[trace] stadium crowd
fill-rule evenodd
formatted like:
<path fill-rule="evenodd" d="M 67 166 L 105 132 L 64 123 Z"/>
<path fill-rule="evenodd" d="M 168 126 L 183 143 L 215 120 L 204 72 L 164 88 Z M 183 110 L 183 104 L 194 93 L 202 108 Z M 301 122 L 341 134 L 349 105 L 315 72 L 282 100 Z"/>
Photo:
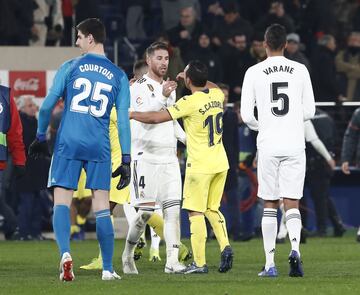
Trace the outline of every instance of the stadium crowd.
<path fill-rule="evenodd" d="M 244 76 L 247 69 L 266 58 L 263 42 L 265 29 L 272 23 L 278 23 L 286 27 L 288 45 L 284 53 L 287 58 L 304 64 L 310 72 L 316 101 L 341 103 L 345 101 L 360 101 L 360 2 L 340 0 L 295 0 L 289 1 L 273 0 L 221 0 L 159 0 L 155 1 L 137 0 L 120 1 L 112 0 L 0 0 L 0 46 L 73 46 L 73 26 L 88 17 L 100 17 L 106 25 L 109 39 L 104 45 L 110 56 L 113 49 L 113 41 L 127 37 L 135 46 L 138 56 L 143 56 L 145 47 L 156 40 L 166 42 L 171 60 L 167 75 L 173 80 L 190 60 L 199 60 L 206 64 L 209 70 L 209 81 L 224 83 L 219 85 L 227 97 L 229 103 L 224 115 L 224 143 L 230 163 L 230 170 L 225 187 L 223 206 L 228 212 L 228 234 L 235 240 L 249 240 L 259 231 L 262 204 L 256 198 L 257 183 L 253 165 L 256 149 L 256 134 L 241 122 L 239 106 Z M 21 240 L 44 239 L 41 230 L 49 228 L 52 212 L 51 193 L 45 188 L 50 158 L 42 161 L 27 161 L 26 171 L 19 176 L 18 165 L 10 161 L 4 176 L 3 186 L 0 199 L 3 230 L 7 239 Z M 338 165 L 344 163 L 344 172 L 349 172 L 348 165 L 352 162 L 359 137 L 359 111 L 356 111 L 347 130 L 341 156 L 336 141 L 340 140 L 332 134 L 323 135 L 324 127 L 314 122 L 316 131 L 329 152 L 337 152 Z M 329 198 L 329 192 L 313 191 L 312 196 L 316 203 L 317 225 L 317 235 L 326 236 L 326 218 L 333 218 L 334 236 L 342 236 L 345 230 Z M 32 97 L 22 96 L 17 101 L 23 128 L 23 138 L 26 152 L 35 137 L 37 128 L 36 109 Z M 314 167 L 323 166 L 325 182 L 330 180 L 334 167 L 320 156 L 308 153 Z M 58 105 L 54 114 L 50 132 L 52 141 L 56 133 L 62 106 Z M 119 62 L 131 77 L 128 65 L 136 61 L 128 55 L 124 59 L 120 50 Z M 187 93 L 184 85 L 179 84 L 177 91 L 178 98 Z M 340 113 L 331 114 L 336 118 L 350 119 Z M 313 180 L 310 168 L 307 175 L 309 184 Z M 244 213 L 240 215 L 240 208 Z"/>

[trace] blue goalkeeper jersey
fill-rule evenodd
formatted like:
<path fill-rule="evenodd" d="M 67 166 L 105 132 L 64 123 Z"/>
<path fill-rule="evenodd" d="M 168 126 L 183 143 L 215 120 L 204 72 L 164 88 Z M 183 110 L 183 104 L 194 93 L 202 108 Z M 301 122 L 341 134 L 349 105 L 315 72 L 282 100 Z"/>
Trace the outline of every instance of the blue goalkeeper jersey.
<path fill-rule="evenodd" d="M 100 162 L 111 160 L 109 133 L 109 126 L 111 109 L 115 105 L 117 110 L 123 110 L 126 115 L 129 107 L 129 86 L 127 77 L 125 73 L 104 56 L 95 54 L 85 54 L 87 55 L 65 62 L 58 71 L 55 77 L 53 85 L 50 91 L 49 97 L 63 97 L 64 101 L 64 110 L 62 120 L 58 132 L 53 154 L 64 158 Z"/>

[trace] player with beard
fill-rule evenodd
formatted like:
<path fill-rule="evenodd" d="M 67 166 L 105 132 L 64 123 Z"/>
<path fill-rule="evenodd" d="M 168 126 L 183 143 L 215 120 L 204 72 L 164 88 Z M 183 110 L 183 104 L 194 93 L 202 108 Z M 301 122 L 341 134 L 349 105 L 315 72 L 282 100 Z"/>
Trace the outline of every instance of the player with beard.
<path fill-rule="evenodd" d="M 169 273 L 182 272 L 186 267 L 179 262 L 178 257 L 180 242 L 180 214 L 181 192 L 181 178 L 179 165 L 176 153 L 177 139 L 185 143 L 185 134 L 176 120 L 161 124 L 153 125 L 135 122 L 131 125 L 133 165 L 134 170 L 132 177 L 131 195 L 132 203 L 138 210 L 137 214 L 130 225 L 122 258 L 124 274 L 138 274 L 134 259 L 134 249 L 141 235 L 144 231 L 146 223 L 153 217 L 154 211 L 159 205 L 162 210 L 164 218 L 164 237 L 166 244 L 167 257 L 166 261 L 165 272 Z M 169 61 L 169 54 L 166 44 L 159 42 L 155 42 L 146 49 L 146 61 L 149 68 L 147 74 L 130 86 L 131 104 L 131 109 L 138 112 L 151 111 L 158 111 L 174 104 L 176 99 L 175 94 L 177 83 L 168 79 L 164 82 L 164 77 L 167 72 Z"/>

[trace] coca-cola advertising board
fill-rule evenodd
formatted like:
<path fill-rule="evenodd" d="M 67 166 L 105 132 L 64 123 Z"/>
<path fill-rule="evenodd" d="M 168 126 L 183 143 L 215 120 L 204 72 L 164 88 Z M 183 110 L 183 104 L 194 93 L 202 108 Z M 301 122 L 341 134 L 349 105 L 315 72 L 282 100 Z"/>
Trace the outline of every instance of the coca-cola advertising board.
<path fill-rule="evenodd" d="M 38 98 L 42 98 L 46 96 L 46 71 L 9 71 L 9 85 L 12 89 L 12 96 L 17 97 L 21 95 L 28 94 L 33 95 Z"/>

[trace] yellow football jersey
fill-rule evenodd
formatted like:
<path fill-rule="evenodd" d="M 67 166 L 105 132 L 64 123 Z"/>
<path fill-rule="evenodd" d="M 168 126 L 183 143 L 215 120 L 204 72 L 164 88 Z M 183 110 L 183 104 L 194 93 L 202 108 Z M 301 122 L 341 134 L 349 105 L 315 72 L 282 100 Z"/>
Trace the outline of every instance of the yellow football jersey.
<path fill-rule="evenodd" d="M 117 113 L 115 107 L 113 107 L 110 116 L 109 133 L 110 141 L 111 153 L 111 157 L 113 168 L 113 170 L 117 168 L 120 165 L 121 161 L 121 148 L 119 142 L 118 132 L 117 123 Z"/>
<path fill-rule="evenodd" d="M 216 88 L 213 88 L 202 91 L 198 91 L 189 96 L 185 96 L 176 102 L 176 104 L 168 108 L 169 113 L 173 119 L 183 118 L 185 131 L 187 138 L 187 148 L 188 156 L 186 168 L 188 172 L 210 174 L 221 172 L 229 169 L 228 161 L 222 141 L 223 121 L 222 123 L 224 95 L 220 89 Z"/>

